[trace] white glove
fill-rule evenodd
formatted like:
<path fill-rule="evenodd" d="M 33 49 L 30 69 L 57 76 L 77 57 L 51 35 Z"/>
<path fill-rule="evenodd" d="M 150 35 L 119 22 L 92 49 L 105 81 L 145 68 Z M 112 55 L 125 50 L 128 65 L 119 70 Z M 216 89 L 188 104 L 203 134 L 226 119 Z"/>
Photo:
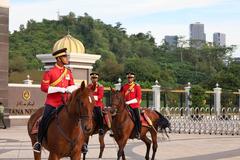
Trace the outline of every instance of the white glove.
<path fill-rule="evenodd" d="M 68 93 L 71 93 L 79 88 L 79 86 L 75 85 L 71 85 L 73 86 L 68 86 L 66 89 L 67 94 Z"/>
<path fill-rule="evenodd" d="M 97 101 L 98 101 L 98 96 L 94 96 L 94 100 Z"/>
<path fill-rule="evenodd" d="M 138 102 L 136 98 L 133 99 L 125 102 L 128 106 L 130 104 L 137 103 Z"/>
<path fill-rule="evenodd" d="M 51 85 L 48 89 L 48 94 L 55 93 L 59 92 L 64 93 L 66 92 L 66 88 L 56 87 L 52 87 Z"/>

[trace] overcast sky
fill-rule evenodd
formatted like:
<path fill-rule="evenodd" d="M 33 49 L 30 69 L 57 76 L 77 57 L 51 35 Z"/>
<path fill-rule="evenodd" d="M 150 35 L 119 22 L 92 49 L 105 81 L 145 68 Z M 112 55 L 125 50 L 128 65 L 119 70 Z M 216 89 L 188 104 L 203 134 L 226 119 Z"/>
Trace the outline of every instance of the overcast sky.
<path fill-rule="evenodd" d="M 226 34 L 227 45 L 238 45 L 240 48 L 240 0 L 117 0 L 119 1 L 113 0 L 10 0 L 10 31 L 17 30 L 21 24 L 25 24 L 30 18 L 40 22 L 43 18 L 48 19 L 57 19 L 57 12 L 59 11 L 60 15 L 66 15 L 71 11 L 77 15 L 82 15 L 86 12 L 95 19 L 100 19 L 105 23 L 115 25 L 116 22 L 120 22 L 124 28 L 126 28 L 128 34 L 151 31 L 157 42 L 159 44 L 165 35 L 178 35 L 185 36 L 188 40 L 189 36 L 189 24 L 191 23 L 200 22 L 204 24 L 207 41 L 212 42 L 212 37 L 214 32 L 220 32 Z M 240 50 L 238 49 L 234 54 L 234 56 L 240 56 Z"/>

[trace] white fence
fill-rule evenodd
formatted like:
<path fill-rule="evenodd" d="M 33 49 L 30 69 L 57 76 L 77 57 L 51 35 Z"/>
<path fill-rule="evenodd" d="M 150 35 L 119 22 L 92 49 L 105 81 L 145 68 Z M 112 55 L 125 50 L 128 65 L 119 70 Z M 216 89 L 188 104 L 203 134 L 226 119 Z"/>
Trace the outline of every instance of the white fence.
<path fill-rule="evenodd" d="M 170 120 L 172 132 L 179 133 L 200 134 L 207 134 L 236 135 L 240 135 L 240 113 L 238 108 L 222 108 L 221 113 L 221 114 L 217 116 L 217 112 L 213 109 L 207 108 L 190 108 L 189 112 L 187 108 L 161 108 L 160 111 Z"/>

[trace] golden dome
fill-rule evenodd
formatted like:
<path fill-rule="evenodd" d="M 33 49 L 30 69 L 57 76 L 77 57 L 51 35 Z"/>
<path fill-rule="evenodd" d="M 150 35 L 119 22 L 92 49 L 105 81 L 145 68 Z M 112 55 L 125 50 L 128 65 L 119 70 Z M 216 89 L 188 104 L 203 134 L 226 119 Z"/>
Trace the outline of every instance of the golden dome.
<path fill-rule="evenodd" d="M 53 51 L 54 52 L 58 50 L 63 48 L 67 48 L 67 53 L 85 53 L 85 49 L 83 45 L 80 41 L 73 37 L 69 34 L 63 37 L 63 38 L 59 40 L 54 44 Z"/>

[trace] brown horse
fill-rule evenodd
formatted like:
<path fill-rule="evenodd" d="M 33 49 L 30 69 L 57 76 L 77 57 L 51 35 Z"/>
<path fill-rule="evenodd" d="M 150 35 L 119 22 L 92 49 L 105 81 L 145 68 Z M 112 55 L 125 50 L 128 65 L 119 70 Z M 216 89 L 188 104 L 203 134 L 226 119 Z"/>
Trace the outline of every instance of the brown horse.
<path fill-rule="evenodd" d="M 89 133 L 92 128 L 92 119 L 93 115 L 94 99 L 92 93 L 89 89 L 85 87 L 85 83 L 83 82 L 80 88 L 73 92 L 66 104 L 58 114 L 57 112 L 49 125 L 46 137 L 43 141 L 42 146 L 49 151 L 49 160 L 58 160 L 63 157 L 69 157 L 73 160 L 81 160 L 81 151 L 83 143 L 85 138 L 84 134 Z M 31 132 L 33 127 L 35 123 L 39 118 L 42 114 L 44 109 L 40 108 L 31 116 L 28 122 L 28 133 L 30 137 L 33 145 L 37 140 L 37 134 L 32 134 Z M 41 153 L 35 153 L 34 151 L 34 156 L 35 160 L 41 160 Z"/>
<path fill-rule="evenodd" d="M 104 138 L 106 134 L 107 131 L 111 129 L 112 117 L 111 118 L 110 108 L 104 108 L 103 113 L 105 118 L 106 114 L 107 115 L 106 119 L 108 117 L 110 125 L 110 126 L 106 124 L 108 122 L 104 123 L 104 133 L 103 135 L 99 135 L 99 139 L 100 147 L 99 157 L 97 158 L 101 159 L 103 154 L 103 152 L 105 148 Z M 93 122 L 93 129 L 89 135 L 87 136 L 85 136 L 85 143 L 88 144 L 89 140 L 89 136 L 91 136 L 95 134 L 98 134 L 99 127 L 95 119 Z M 86 153 L 83 153 L 83 160 L 87 159 L 86 158 Z"/>
<path fill-rule="evenodd" d="M 121 160 L 120 159 L 121 156 L 123 160 L 125 160 L 124 148 L 129 138 L 134 138 L 134 123 L 131 117 L 128 112 L 127 106 L 125 104 L 124 96 L 121 92 L 115 91 L 112 90 L 112 97 L 111 99 L 113 112 L 114 110 L 116 114 L 113 118 L 112 121 L 112 130 L 114 134 L 114 138 L 118 144 L 119 148 L 117 155 L 117 160 Z M 146 136 L 147 132 L 150 132 L 153 145 L 152 149 L 153 149 L 152 157 L 151 160 L 154 160 L 158 145 L 157 142 L 157 132 L 158 128 L 162 129 L 166 129 L 168 127 L 170 130 L 170 124 L 168 120 L 158 112 L 153 110 L 147 109 L 143 109 L 144 111 L 151 120 L 152 121 L 152 125 L 153 126 L 149 127 L 142 126 L 140 136 L 141 140 L 146 144 L 147 149 L 145 157 L 146 160 L 149 160 L 149 154 L 151 146 L 151 140 Z"/>

